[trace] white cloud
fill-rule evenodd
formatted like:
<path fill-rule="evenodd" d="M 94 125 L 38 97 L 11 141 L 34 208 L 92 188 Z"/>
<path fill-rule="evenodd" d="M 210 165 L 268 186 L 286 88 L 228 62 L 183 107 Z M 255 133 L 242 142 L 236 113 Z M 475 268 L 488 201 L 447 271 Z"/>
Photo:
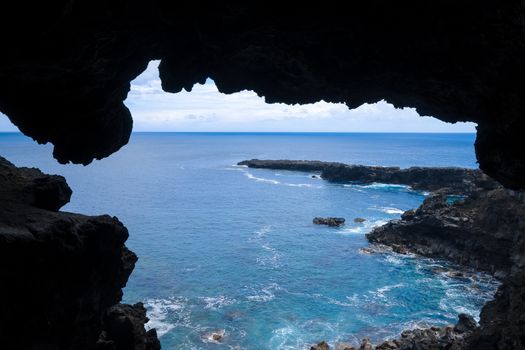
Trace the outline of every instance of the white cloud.
<path fill-rule="evenodd" d="M 213 81 L 209 79 L 204 85 L 196 84 L 191 92 L 183 91 L 176 94 L 162 92 L 157 70 L 158 62 L 152 61 L 146 71 L 133 81 L 131 91 L 126 102 L 134 118 L 134 131 L 283 131 L 350 132 L 475 132 L 475 125 L 471 123 L 448 124 L 431 117 L 420 117 L 413 108 L 397 109 L 383 100 L 374 104 L 365 104 L 351 111 L 344 104 L 335 104 L 322 101 L 314 104 L 302 105 L 266 104 L 263 99 L 250 90 L 228 95 L 219 93 Z"/>
<path fill-rule="evenodd" d="M 413 108 L 397 109 L 383 100 L 374 104 L 364 104 L 350 111 L 345 105 L 329 103 L 322 101 L 314 104 L 302 105 L 268 104 L 251 90 L 228 95 L 219 93 L 213 81 L 209 79 L 202 85 L 195 85 L 192 92 L 183 91 L 174 95 L 162 91 L 158 71 L 158 61 L 151 61 L 146 70 L 132 82 L 131 90 L 125 103 L 131 111 L 134 121 L 134 131 L 212 131 L 315 132 L 475 132 L 475 124 L 471 123 L 448 124 L 431 117 L 420 117 Z M 0 131 L 12 131 L 16 129 L 5 116 L 0 115 Z"/>

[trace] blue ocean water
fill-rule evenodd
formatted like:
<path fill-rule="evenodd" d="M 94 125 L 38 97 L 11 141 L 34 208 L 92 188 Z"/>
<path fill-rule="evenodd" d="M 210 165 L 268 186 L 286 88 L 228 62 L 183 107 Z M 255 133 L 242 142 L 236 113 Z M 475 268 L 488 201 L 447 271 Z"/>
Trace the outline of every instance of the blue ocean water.
<path fill-rule="evenodd" d="M 386 253 L 369 255 L 359 249 L 369 246 L 364 235 L 373 227 L 399 217 L 404 210 L 417 207 L 425 196 L 402 186 L 335 184 L 312 178 L 310 173 L 251 169 L 235 166 L 238 161 L 251 158 L 324 160 L 370 165 L 397 166 L 476 166 L 473 148 L 474 134 L 372 134 L 134 133 L 130 143 L 115 155 L 87 166 L 59 165 L 52 158 L 50 145 L 40 146 L 18 134 L 0 134 L 0 154 L 20 166 L 37 166 L 45 172 L 63 174 L 74 191 L 72 201 L 64 210 L 89 214 L 110 213 L 123 221 L 130 231 L 128 245 L 140 258 L 125 290 L 124 300 L 128 302 L 144 301 L 149 310 L 150 326 L 157 328 L 164 349 L 303 349 L 318 341 L 358 343 L 365 335 L 377 341 L 398 335 L 404 329 L 420 325 L 454 323 L 459 312 L 466 312 L 478 316 L 481 307 L 494 293 L 497 283 L 485 274 L 473 274 L 463 278 L 449 277 L 443 267 L 454 268 L 441 261 Z M 342 216 L 348 220 L 343 228 L 314 227 L 311 219 L 316 216 Z M 223 340 L 215 343 L 210 337 L 212 332 L 223 333 Z M 355 217 L 367 218 L 364 224 L 353 223 Z"/>

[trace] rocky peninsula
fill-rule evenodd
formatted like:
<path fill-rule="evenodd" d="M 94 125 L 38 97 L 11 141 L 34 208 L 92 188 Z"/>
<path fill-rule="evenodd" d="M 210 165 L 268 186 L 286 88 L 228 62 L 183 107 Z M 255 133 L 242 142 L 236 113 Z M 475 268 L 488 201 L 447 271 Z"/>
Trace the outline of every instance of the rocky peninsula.
<path fill-rule="evenodd" d="M 43 349 L 112 350 L 119 349 L 158 350 L 160 346 L 155 330 L 146 331 L 143 326 L 148 320 L 144 306 L 140 303 L 133 305 L 120 304 L 122 292 L 138 258 L 125 245 L 128 235 L 127 229 L 117 218 L 106 215 L 98 216 L 88 216 L 58 211 L 62 206 L 69 202 L 72 192 L 62 176 L 47 175 L 34 168 L 18 168 L 0 156 L 0 281 L 0 300 L 4 301 L 0 315 L 1 349 Z"/>
<path fill-rule="evenodd" d="M 478 188 L 494 188 L 500 186 L 478 169 L 471 169 L 452 167 L 435 168 L 431 167 L 412 167 L 408 168 L 354 165 L 335 162 L 312 161 L 302 160 L 266 160 L 252 159 L 239 162 L 238 165 L 254 168 L 285 170 L 319 173 L 322 179 L 334 182 L 351 182 L 364 184 L 379 183 L 406 185 L 415 190 L 428 191 L 442 191 L 446 190 L 451 193 L 466 194 L 471 192 Z"/>
<path fill-rule="evenodd" d="M 330 162 L 294 160 L 260 160 L 254 159 L 238 163 L 247 167 L 312 172 L 318 172 L 323 179 L 330 181 L 361 183 L 365 184 L 375 182 L 407 185 L 417 190 L 430 192 L 420 207 L 405 212 L 399 220 L 394 220 L 371 231 L 367 236 L 368 240 L 379 247 L 386 246 L 398 253 L 409 253 L 448 260 L 458 264 L 489 272 L 503 281 L 493 299 L 484 306 L 481 313 L 479 326 L 469 326 L 468 332 L 464 332 L 459 336 L 453 332 L 440 329 L 410 330 L 410 341 L 401 342 L 405 337 L 374 346 L 368 342 L 362 342 L 360 349 L 469 349 L 473 350 L 494 349 L 525 349 L 525 260 L 523 256 L 525 249 L 525 194 L 519 191 L 507 190 L 479 170 L 455 168 L 430 168 L 418 167 L 408 168 L 365 166 Z M 311 349 L 327 349 L 327 343 L 320 343 Z M 462 315 L 459 323 L 472 325 Z"/>

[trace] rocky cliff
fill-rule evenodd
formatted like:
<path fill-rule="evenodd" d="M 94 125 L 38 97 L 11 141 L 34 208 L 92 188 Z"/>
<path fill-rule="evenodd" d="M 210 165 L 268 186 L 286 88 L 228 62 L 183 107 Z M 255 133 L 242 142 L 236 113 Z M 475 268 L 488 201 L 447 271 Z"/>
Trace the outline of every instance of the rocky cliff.
<path fill-rule="evenodd" d="M 472 193 L 465 199 L 450 203 L 445 195 L 435 194 L 426 199 L 419 208 L 405 212 L 399 220 L 395 220 L 375 229 L 366 236 L 371 242 L 386 245 L 401 253 L 409 252 L 431 257 L 444 258 L 460 264 L 491 272 L 501 279 L 503 283 L 496 294 L 495 299 L 484 306 L 480 318 L 480 326 L 470 338 L 467 344 L 469 349 L 525 349 L 525 271 L 525 260 L 522 255 L 525 250 L 525 206 L 523 194 L 501 188 L 492 190 L 479 190 Z"/>
<path fill-rule="evenodd" d="M 354 165 L 332 162 L 297 160 L 265 160 L 253 159 L 239 162 L 238 165 L 247 166 L 253 168 L 274 169 L 311 172 L 320 172 L 323 179 L 337 182 L 376 183 L 400 184 L 410 186 L 415 190 L 432 191 L 446 191 L 451 193 L 462 194 L 470 193 L 478 188 L 495 188 L 501 186 L 478 169 L 471 169 L 452 167 L 437 168 L 433 167 L 412 167 L 408 168 Z"/>
<path fill-rule="evenodd" d="M 525 232 L 525 206 L 521 200 L 504 189 L 497 189 L 490 191 L 476 191 L 466 198 L 449 204 L 446 195 L 436 194 L 429 196 L 419 208 L 405 212 L 399 220 L 394 220 L 382 226 L 376 228 L 366 236 L 371 242 L 389 245 L 399 252 L 411 252 L 430 257 L 443 257 L 463 265 L 471 266 L 477 269 L 488 271 L 503 278 L 512 268 L 516 255 L 520 253 L 520 244 L 521 234 Z"/>
<path fill-rule="evenodd" d="M 0 315 L 0 336 L 2 349 L 37 349 L 52 350 L 73 349 L 152 350 L 160 348 L 155 331 L 145 332 L 144 325 L 147 320 L 144 307 L 140 303 L 133 306 L 118 304 L 122 296 L 122 291 L 138 258 L 124 245 L 129 232 L 117 218 L 108 216 L 87 216 L 57 211 L 70 200 L 72 192 L 63 177 L 46 175 L 37 169 L 19 168 L 0 157 L 0 299 L 2 303 Z"/>

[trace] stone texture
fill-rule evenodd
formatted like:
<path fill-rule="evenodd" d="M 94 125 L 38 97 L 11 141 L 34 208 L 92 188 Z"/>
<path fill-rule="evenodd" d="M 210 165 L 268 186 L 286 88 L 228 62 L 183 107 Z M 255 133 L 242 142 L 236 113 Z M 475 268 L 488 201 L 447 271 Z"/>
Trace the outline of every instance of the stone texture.
<path fill-rule="evenodd" d="M 330 348 L 328 344 L 324 341 L 321 342 L 315 345 L 311 346 L 310 350 L 329 350 Z"/>
<path fill-rule="evenodd" d="M 426 256 L 446 258 L 460 264 L 488 271 L 501 277 L 509 273 L 516 257 L 520 253 L 521 241 L 525 232 L 525 206 L 520 197 L 505 189 L 475 192 L 470 196 L 451 205 L 446 202 L 446 195 L 435 194 L 428 197 L 418 209 L 405 212 L 399 220 L 395 220 L 375 229 L 366 236 L 370 242 L 391 246 L 398 253 L 411 252 Z"/>

